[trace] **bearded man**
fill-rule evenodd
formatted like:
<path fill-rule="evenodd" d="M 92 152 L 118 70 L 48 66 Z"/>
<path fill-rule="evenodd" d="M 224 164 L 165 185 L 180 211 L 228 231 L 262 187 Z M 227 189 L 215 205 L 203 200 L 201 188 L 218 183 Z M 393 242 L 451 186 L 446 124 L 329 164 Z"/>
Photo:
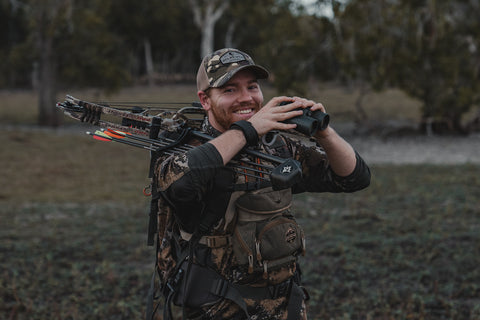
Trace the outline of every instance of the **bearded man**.
<path fill-rule="evenodd" d="M 237 49 L 225 48 L 206 56 L 201 63 L 197 75 L 198 96 L 206 114 L 202 130 L 214 138 L 205 143 L 191 140 L 192 148 L 182 153 L 160 158 L 155 169 L 155 180 L 159 197 L 159 226 L 158 271 L 166 301 L 164 319 L 171 317 L 168 306 L 171 302 L 182 307 L 184 319 L 306 319 L 307 291 L 302 286 L 297 256 L 305 253 L 305 235 L 295 219 L 295 210 L 291 207 L 292 195 L 303 192 L 354 192 L 367 187 L 370 182 L 370 170 L 356 151 L 330 126 L 316 131 L 310 139 L 290 134 L 298 125 L 287 120 L 303 115 L 304 110 L 327 112 L 321 103 L 299 97 L 278 96 L 265 103 L 259 80 L 268 78 L 268 70 L 255 64 L 249 55 Z M 258 169 L 265 165 L 265 160 L 253 157 L 245 158 L 245 148 L 287 159 L 297 160 L 301 167 L 301 178 L 288 188 L 275 188 Z M 244 163 L 243 170 L 233 170 L 229 164 L 233 161 Z"/>

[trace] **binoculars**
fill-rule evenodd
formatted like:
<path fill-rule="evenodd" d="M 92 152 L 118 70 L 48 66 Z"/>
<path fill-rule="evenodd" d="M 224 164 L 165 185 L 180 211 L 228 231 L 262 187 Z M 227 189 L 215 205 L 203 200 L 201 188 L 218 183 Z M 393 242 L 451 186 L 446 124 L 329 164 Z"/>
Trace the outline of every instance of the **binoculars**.
<path fill-rule="evenodd" d="M 311 111 L 309 107 L 304 109 L 300 109 L 303 111 L 303 115 L 298 116 L 285 120 L 284 123 L 295 124 L 298 126 L 294 129 L 303 134 L 308 136 L 312 136 L 319 130 L 324 130 L 328 126 L 330 115 L 319 110 Z M 280 106 L 290 104 L 291 102 L 284 101 L 279 104 Z"/>

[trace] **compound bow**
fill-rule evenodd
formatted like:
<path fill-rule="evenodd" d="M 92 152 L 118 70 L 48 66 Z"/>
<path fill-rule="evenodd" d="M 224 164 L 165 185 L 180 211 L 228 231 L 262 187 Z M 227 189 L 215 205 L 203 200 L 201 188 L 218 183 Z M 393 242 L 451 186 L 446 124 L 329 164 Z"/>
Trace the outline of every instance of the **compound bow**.
<path fill-rule="evenodd" d="M 67 116 L 85 123 L 89 123 L 102 128 L 93 133 L 86 132 L 97 140 L 117 142 L 151 151 L 151 164 L 163 154 L 174 154 L 183 153 L 194 147 L 184 142 L 194 137 L 205 142 L 214 138 L 201 131 L 201 126 L 204 120 L 205 114 L 204 110 L 198 102 L 194 102 L 190 106 L 173 109 L 132 106 L 116 107 L 105 104 L 100 104 L 83 101 L 67 94 L 65 101 L 57 103 L 57 107 L 61 109 Z M 242 175 L 253 175 L 244 170 L 253 172 L 254 177 L 262 180 L 269 181 L 274 189 L 281 189 L 290 187 L 301 178 L 300 164 L 292 159 L 285 159 L 258 151 L 251 148 L 244 148 L 241 154 L 231 161 L 228 165 L 237 170 L 242 170 Z M 272 165 L 260 164 L 253 160 L 248 159 L 252 157 L 259 158 L 271 163 Z M 113 116 L 111 121 L 101 118 L 105 116 Z M 150 177 L 153 176 L 153 165 L 150 165 Z M 149 115 L 153 111 L 160 111 L 155 115 Z"/>

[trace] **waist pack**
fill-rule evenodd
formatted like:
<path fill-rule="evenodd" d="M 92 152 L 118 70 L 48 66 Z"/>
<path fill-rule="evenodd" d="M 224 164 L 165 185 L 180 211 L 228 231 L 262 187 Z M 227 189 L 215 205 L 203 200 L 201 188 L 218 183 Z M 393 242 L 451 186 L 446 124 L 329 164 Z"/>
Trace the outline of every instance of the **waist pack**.
<path fill-rule="evenodd" d="M 290 189 L 274 191 L 270 188 L 265 188 L 251 193 L 247 193 L 238 198 L 235 204 L 237 219 L 232 238 L 233 251 L 239 264 L 246 266 L 249 273 L 258 272 L 263 272 L 263 277 L 268 279 L 268 272 L 282 266 L 295 262 L 298 255 L 305 253 L 305 239 L 303 231 L 289 211 L 292 200 L 292 195 Z"/>
<path fill-rule="evenodd" d="M 245 285 L 235 284 L 224 279 L 219 274 L 205 266 L 201 266 L 186 260 L 183 261 L 173 282 L 169 283 L 170 292 L 167 299 L 166 304 L 168 310 L 164 315 L 164 319 L 173 319 L 169 305 L 171 301 L 178 306 L 194 308 L 199 308 L 211 305 L 225 298 L 234 302 L 241 308 L 249 320 L 254 318 L 250 317 L 245 299 L 263 300 L 268 299 L 276 299 L 280 297 L 289 296 L 288 305 L 288 316 L 287 320 L 292 320 L 296 318 L 301 307 L 303 300 L 308 300 L 308 294 L 297 282 L 295 277 L 290 278 L 289 280 L 279 284 L 265 287 L 252 287 Z"/>

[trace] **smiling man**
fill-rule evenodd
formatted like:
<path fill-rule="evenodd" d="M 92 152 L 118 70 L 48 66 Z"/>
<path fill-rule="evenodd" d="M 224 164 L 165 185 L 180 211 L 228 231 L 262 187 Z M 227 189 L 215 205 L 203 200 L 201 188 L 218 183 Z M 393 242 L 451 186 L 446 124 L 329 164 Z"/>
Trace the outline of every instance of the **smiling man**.
<path fill-rule="evenodd" d="M 249 55 L 236 49 L 225 48 L 204 57 L 197 74 L 198 96 L 206 114 L 202 130 L 215 138 L 199 146 L 197 141 L 190 141 L 196 147 L 183 153 L 162 158 L 157 162 L 155 179 L 159 195 L 159 230 L 158 269 L 166 301 L 183 307 L 185 319 L 306 319 L 307 291 L 302 287 L 297 257 L 305 252 L 305 237 L 301 228 L 296 222 L 291 204 L 293 194 L 303 192 L 353 192 L 368 187 L 370 180 L 369 168 L 355 150 L 329 126 L 323 130 L 318 130 L 313 137 L 315 145 L 303 143 L 303 137 L 284 133 L 295 129 L 297 125 L 284 122 L 293 117 L 303 115 L 303 109 L 326 111 L 322 104 L 304 98 L 282 96 L 273 98 L 265 104 L 258 79 L 268 79 L 268 71 L 255 64 Z M 295 159 L 301 164 L 302 176 L 291 188 L 275 189 L 259 168 L 268 164 L 262 159 L 246 156 L 241 152 L 245 147 L 287 159 Z M 229 164 L 233 161 L 242 163 L 242 170 L 234 170 Z M 167 302 L 165 318 L 169 317 Z"/>

